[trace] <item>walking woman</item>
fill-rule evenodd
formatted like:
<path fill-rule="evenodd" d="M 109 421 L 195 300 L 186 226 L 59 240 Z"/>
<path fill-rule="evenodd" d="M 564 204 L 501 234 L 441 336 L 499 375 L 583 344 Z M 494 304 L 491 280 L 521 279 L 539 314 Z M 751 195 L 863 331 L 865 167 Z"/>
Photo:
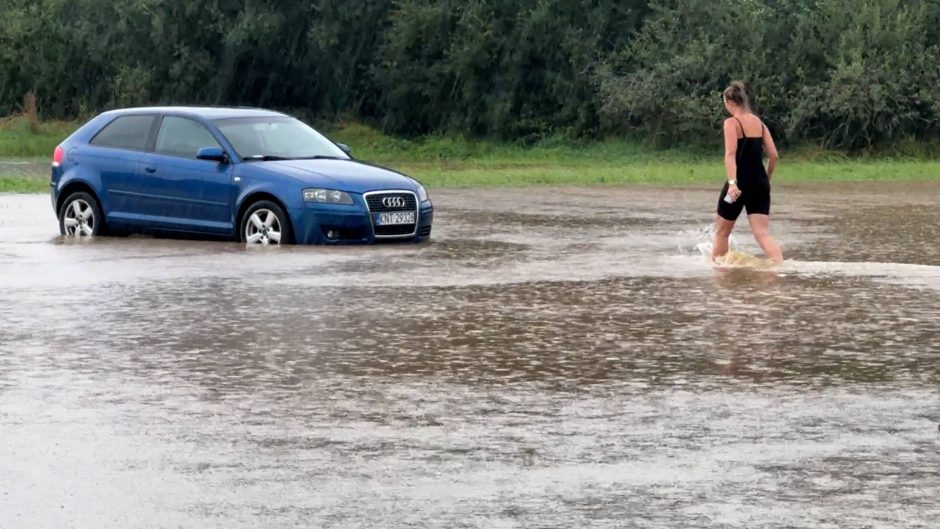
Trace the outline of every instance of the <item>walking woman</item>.
<path fill-rule="evenodd" d="M 752 233 L 765 255 L 775 263 L 783 261 L 781 249 L 769 232 L 770 184 L 778 159 L 778 154 L 771 134 L 760 119 L 750 111 L 749 100 L 743 83 L 736 81 L 723 91 L 723 99 L 726 110 L 732 115 L 724 123 L 725 163 L 728 179 L 719 198 L 716 222 L 716 234 L 712 255 L 713 260 L 728 253 L 728 239 L 742 210 L 746 209 Z M 763 161 L 764 152 L 769 160 L 765 169 Z"/>

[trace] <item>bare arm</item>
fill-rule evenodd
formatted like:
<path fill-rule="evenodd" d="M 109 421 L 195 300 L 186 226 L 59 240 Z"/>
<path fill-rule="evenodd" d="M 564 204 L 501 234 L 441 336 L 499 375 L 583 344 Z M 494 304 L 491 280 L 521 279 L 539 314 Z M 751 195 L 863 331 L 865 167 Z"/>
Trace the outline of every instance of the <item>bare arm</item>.
<path fill-rule="evenodd" d="M 736 158 L 737 147 L 738 143 L 737 128 L 735 124 L 735 120 L 729 118 L 725 121 L 723 130 L 725 143 L 725 155 L 724 159 L 728 181 L 736 180 L 737 169 Z M 729 192 L 735 200 L 740 195 L 740 191 L 737 186 L 729 186 Z"/>
<path fill-rule="evenodd" d="M 767 174 L 769 179 L 772 179 L 779 157 L 773 138 L 769 129 L 765 125 L 763 135 L 763 148 L 768 157 Z"/>
<path fill-rule="evenodd" d="M 737 129 L 732 119 L 728 119 L 724 123 L 725 162 L 726 171 L 728 180 L 735 180 L 737 171 L 736 161 L 737 143 L 738 145 Z"/>

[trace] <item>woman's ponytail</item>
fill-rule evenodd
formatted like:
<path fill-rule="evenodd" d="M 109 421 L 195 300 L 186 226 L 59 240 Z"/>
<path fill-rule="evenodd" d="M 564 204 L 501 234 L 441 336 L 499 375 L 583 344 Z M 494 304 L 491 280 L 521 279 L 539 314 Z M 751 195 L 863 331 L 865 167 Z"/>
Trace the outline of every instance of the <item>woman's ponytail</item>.
<path fill-rule="evenodd" d="M 744 83 L 740 81 L 733 81 L 723 92 L 724 99 L 733 103 L 746 109 L 750 108 L 750 101 Z"/>

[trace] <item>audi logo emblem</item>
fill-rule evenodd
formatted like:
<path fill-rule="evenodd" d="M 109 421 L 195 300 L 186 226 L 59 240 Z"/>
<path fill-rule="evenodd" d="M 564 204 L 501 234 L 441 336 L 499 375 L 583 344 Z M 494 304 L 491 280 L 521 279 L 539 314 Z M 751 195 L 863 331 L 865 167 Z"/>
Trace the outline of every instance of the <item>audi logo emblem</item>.
<path fill-rule="evenodd" d="M 385 197 L 381 200 L 383 205 L 388 208 L 404 208 L 406 205 L 406 200 L 402 197 Z"/>

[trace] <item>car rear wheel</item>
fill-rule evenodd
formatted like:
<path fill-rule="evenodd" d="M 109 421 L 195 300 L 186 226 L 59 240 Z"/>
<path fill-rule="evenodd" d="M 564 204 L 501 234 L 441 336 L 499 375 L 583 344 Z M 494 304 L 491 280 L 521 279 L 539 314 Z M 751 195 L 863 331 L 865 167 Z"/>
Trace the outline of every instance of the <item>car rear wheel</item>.
<path fill-rule="evenodd" d="M 78 238 L 95 236 L 103 233 L 104 218 L 97 200 L 91 195 L 85 192 L 75 192 L 67 197 L 62 206 L 59 215 L 60 233 L 65 236 Z"/>
<path fill-rule="evenodd" d="M 289 220 L 283 209 L 275 203 L 268 201 L 260 201 L 251 205 L 246 211 L 240 224 L 240 238 L 242 242 L 251 245 L 271 245 L 290 244 L 294 241 Z"/>

